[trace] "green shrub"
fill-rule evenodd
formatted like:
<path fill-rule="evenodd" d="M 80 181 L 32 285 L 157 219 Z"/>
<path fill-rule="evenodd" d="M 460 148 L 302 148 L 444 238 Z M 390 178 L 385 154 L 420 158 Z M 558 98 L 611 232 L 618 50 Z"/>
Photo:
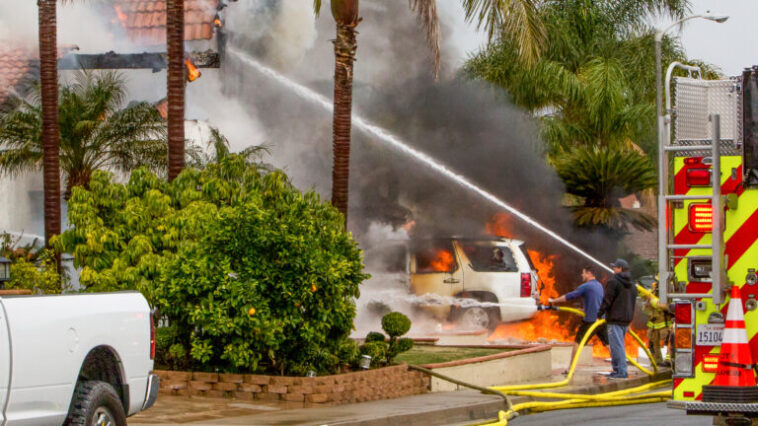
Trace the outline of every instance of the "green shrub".
<path fill-rule="evenodd" d="M 397 340 L 396 347 L 396 351 L 395 355 L 399 354 L 400 353 L 405 352 L 413 348 L 414 342 L 412 339 L 408 338 L 401 338 Z"/>
<path fill-rule="evenodd" d="M 386 341 L 386 339 L 385 335 L 379 332 L 369 332 L 365 338 L 365 342 L 368 343 L 378 341 L 382 342 Z"/>
<path fill-rule="evenodd" d="M 300 373 L 311 368 L 330 372 L 339 361 L 338 351 L 352 329 L 355 312 L 354 298 L 359 295 L 359 284 L 368 277 L 362 271 L 361 253 L 350 234 L 344 230 L 343 218 L 338 211 L 313 192 L 303 194 L 294 189 L 283 172 L 262 173 L 239 155 L 230 155 L 202 170 L 187 168 L 170 184 L 144 169 L 134 171 L 126 185 L 114 183 L 108 173 L 94 172 L 88 189 L 76 187 L 69 202 L 69 221 L 73 227 L 54 240 L 57 248 L 73 254 L 76 266 L 81 268 L 80 283 L 89 291 L 137 289 L 177 327 L 177 342 L 188 348 L 193 368 L 214 371 Z"/>
<path fill-rule="evenodd" d="M 55 253 L 50 250 L 36 247 L 36 241 L 26 245 L 19 245 L 20 237 L 14 238 L 9 234 L 0 232 L 0 256 L 8 258 L 11 262 L 11 280 L 4 285 L 8 289 L 26 289 L 36 293 L 57 294 L 68 288 L 66 275 L 59 274 L 55 262 Z"/>
<path fill-rule="evenodd" d="M 349 364 L 353 364 L 357 359 L 360 354 L 360 351 L 358 345 L 354 340 L 350 339 L 345 339 L 339 346 L 336 354 L 338 358 L 342 365 Z"/>
<path fill-rule="evenodd" d="M 411 322 L 407 316 L 399 312 L 392 312 L 385 315 L 382 319 L 382 328 L 390 337 L 392 339 L 403 335 L 409 331 L 411 326 Z"/>
<path fill-rule="evenodd" d="M 172 369 L 177 370 L 184 369 L 186 364 L 187 352 L 184 346 L 180 343 L 173 343 L 168 349 L 167 354 L 167 358 Z"/>
<path fill-rule="evenodd" d="M 382 329 L 390 336 L 386 356 L 386 360 L 387 364 L 392 364 L 396 356 L 401 353 L 411 349 L 413 345 L 413 341 L 408 338 L 397 339 L 401 336 L 409 331 L 411 327 L 411 321 L 407 316 L 399 312 L 392 312 L 385 315 L 382 319 Z"/>
<path fill-rule="evenodd" d="M 363 344 L 360 349 L 361 355 L 367 355 L 371 357 L 371 366 L 376 367 L 384 364 L 386 360 L 387 353 L 390 346 L 385 342 L 373 341 L 375 342 L 371 342 Z"/>

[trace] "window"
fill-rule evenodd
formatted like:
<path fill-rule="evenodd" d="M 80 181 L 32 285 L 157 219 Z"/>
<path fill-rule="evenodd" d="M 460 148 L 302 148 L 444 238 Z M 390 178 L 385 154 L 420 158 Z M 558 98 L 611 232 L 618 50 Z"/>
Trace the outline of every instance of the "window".
<path fill-rule="evenodd" d="M 452 273 L 458 268 L 455 259 L 453 244 L 449 241 L 430 243 L 416 248 L 414 251 L 416 259 L 416 273 Z"/>
<path fill-rule="evenodd" d="M 512 252 L 508 246 L 495 246 L 487 244 L 470 244 L 463 244 L 463 251 L 471 262 L 471 266 L 474 270 L 482 272 L 517 272 L 518 268 Z"/>

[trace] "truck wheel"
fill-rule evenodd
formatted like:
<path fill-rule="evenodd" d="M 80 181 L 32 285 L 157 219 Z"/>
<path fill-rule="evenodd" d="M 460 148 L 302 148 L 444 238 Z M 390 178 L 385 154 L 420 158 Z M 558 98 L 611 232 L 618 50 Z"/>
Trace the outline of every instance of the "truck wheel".
<path fill-rule="evenodd" d="M 110 384 L 102 381 L 80 381 L 77 384 L 74 394 L 74 399 L 70 411 L 68 424 L 79 426 L 126 426 L 126 419 L 123 406 L 116 392 Z"/>

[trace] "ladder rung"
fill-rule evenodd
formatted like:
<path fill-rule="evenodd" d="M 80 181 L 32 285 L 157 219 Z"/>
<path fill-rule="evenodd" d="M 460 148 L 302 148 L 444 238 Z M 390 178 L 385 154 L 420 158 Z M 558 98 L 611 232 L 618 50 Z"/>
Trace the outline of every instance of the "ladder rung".
<path fill-rule="evenodd" d="M 711 150 L 712 146 L 710 145 L 692 145 L 688 146 L 682 145 L 677 146 L 665 146 L 663 150 L 676 152 L 685 151 L 696 151 Z"/>
<path fill-rule="evenodd" d="M 706 293 L 670 293 L 666 296 L 669 298 L 689 299 L 704 298 L 712 298 L 712 294 Z"/>
<path fill-rule="evenodd" d="M 668 244 L 667 247 L 669 249 L 712 249 L 712 245 L 708 245 L 688 244 Z"/>
<path fill-rule="evenodd" d="M 711 200 L 713 197 L 710 195 L 667 195 L 663 197 L 667 200 Z"/>

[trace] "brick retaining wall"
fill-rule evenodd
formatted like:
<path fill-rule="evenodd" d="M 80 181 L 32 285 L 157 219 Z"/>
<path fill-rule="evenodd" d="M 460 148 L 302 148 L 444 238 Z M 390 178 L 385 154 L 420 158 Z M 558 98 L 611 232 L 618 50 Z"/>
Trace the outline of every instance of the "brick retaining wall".
<path fill-rule="evenodd" d="M 161 378 L 160 394 L 169 395 L 220 397 L 250 400 L 278 400 L 316 404 L 333 405 L 394 398 L 425 393 L 430 391 L 430 378 L 422 373 L 408 369 L 406 364 L 377 369 L 336 375 L 312 377 L 296 377 L 172 371 L 158 370 L 154 372 Z"/>

